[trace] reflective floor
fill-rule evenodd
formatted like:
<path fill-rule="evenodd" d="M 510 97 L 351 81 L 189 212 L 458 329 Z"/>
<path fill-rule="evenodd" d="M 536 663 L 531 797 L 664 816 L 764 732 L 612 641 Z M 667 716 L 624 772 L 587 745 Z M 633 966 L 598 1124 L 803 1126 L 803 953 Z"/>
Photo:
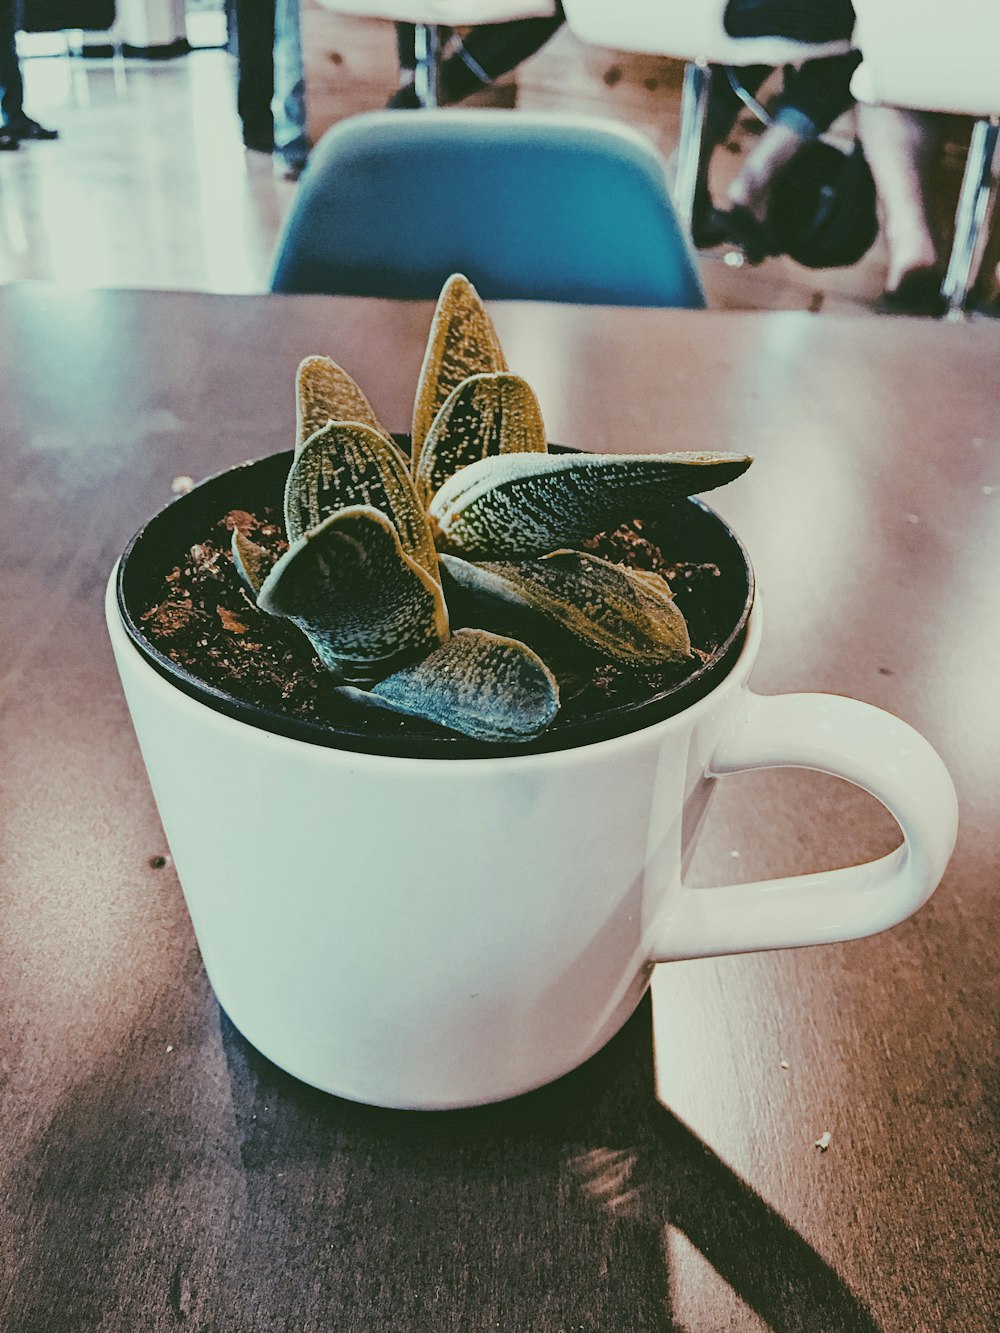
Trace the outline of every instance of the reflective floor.
<path fill-rule="evenodd" d="M 112 61 L 60 57 L 25 59 L 26 105 L 32 116 L 61 130 L 58 142 L 23 144 L 18 152 L 0 154 L 0 280 L 41 279 L 90 286 L 141 286 L 236 292 L 263 291 L 276 232 L 296 187 L 274 178 L 270 157 L 244 151 L 235 110 L 232 59 L 222 50 L 202 50 L 169 62 L 125 61 L 124 80 L 118 79 Z"/>

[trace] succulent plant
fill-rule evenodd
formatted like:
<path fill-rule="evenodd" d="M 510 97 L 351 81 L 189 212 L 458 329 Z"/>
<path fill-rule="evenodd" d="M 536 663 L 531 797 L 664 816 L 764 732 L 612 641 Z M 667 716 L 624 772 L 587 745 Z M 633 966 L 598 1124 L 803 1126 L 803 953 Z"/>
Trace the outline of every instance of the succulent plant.
<path fill-rule="evenodd" d="M 435 310 L 414 405 L 410 459 L 381 425 L 363 392 L 344 370 L 326 356 L 307 357 L 297 372 L 297 444 L 283 499 L 289 549 L 276 561 L 236 530 L 233 535 L 233 561 L 264 612 L 289 619 L 307 635 L 322 665 L 355 697 L 484 740 L 529 740 L 553 722 L 560 704 L 556 677 L 537 652 L 519 640 L 478 627 L 451 627 L 445 589 L 545 618 L 582 645 L 629 667 L 681 661 L 692 656 L 687 627 L 666 580 L 572 547 L 645 511 L 726 483 L 741 474 L 752 461 L 743 454 L 698 452 L 637 455 L 549 453 L 542 414 L 529 384 L 508 370 L 493 324 L 469 281 L 457 274 L 447 281 Z"/>

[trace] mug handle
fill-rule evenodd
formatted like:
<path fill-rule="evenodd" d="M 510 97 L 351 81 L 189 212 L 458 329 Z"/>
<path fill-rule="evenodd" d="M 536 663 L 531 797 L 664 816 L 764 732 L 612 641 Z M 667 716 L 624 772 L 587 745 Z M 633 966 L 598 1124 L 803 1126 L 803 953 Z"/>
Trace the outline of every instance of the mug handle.
<path fill-rule="evenodd" d="M 652 953 L 653 962 L 837 942 L 876 934 L 906 919 L 926 901 L 940 882 L 957 837 L 957 799 L 952 779 L 935 750 L 919 733 L 895 716 L 856 700 L 827 694 L 756 695 L 746 690 L 744 706 L 708 762 L 708 776 L 720 776 L 755 769 L 792 766 L 821 771 L 847 780 L 871 793 L 887 807 L 902 829 L 903 843 L 889 854 L 871 862 L 829 871 L 717 888 L 682 888 L 657 926 Z"/>

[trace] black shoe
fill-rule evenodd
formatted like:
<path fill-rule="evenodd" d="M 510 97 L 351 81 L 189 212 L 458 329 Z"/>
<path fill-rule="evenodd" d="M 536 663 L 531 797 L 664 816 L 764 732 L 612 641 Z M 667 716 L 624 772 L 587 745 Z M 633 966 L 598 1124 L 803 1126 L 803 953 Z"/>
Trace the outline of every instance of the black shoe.
<path fill-rule="evenodd" d="M 0 152 L 17 151 L 20 145 L 18 138 L 5 127 L 0 130 Z"/>
<path fill-rule="evenodd" d="M 416 92 L 415 86 L 413 82 L 400 86 L 397 90 L 389 99 L 386 104 L 387 109 L 419 109 L 421 105 Z"/>
<path fill-rule="evenodd" d="M 726 239 L 733 245 L 738 245 L 743 252 L 748 264 L 758 264 L 781 253 L 781 247 L 776 242 L 767 223 L 763 223 L 741 204 L 737 204 L 727 212 L 719 214 L 719 220 L 727 235 Z"/>
<path fill-rule="evenodd" d="M 780 254 L 781 250 L 766 223 L 760 223 L 749 209 L 738 206 L 725 210 L 709 204 L 697 209 L 691 223 L 691 237 L 696 249 L 712 249 L 719 245 L 734 245 L 741 250 L 748 264 L 759 264 L 764 260 Z"/>
<path fill-rule="evenodd" d="M 875 310 L 881 314 L 931 317 L 938 318 L 946 312 L 947 303 L 941 293 L 942 275 L 936 268 L 922 268 L 909 271 L 894 290 L 884 292 L 875 304 Z"/>
<path fill-rule="evenodd" d="M 725 221 L 727 215 L 710 203 L 697 206 L 692 219 L 692 239 L 696 249 L 711 249 L 732 241 Z"/>
<path fill-rule="evenodd" d="M 52 141 L 58 139 L 59 135 L 58 131 L 45 128 L 37 122 L 28 117 L 23 117 L 15 122 L 9 124 L 5 129 L 19 141 Z"/>

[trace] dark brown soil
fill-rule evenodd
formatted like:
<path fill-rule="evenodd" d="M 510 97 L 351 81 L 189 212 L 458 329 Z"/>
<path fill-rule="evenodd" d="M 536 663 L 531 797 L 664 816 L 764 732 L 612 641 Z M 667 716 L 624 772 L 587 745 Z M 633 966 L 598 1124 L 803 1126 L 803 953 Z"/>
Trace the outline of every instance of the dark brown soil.
<path fill-rule="evenodd" d="M 159 650 L 197 678 L 242 700 L 299 718 L 335 723 L 346 707 L 332 677 L 321 667 L 308 641 L 294 625 L 259 611 L 233 565 L 229 542 L 234 528 L 277 557 L 287 548 L 279 509 L 251 513 L 235 509 L 222 517 L 201 543 L 191 548 L 185 561 L 165 575 L 162 600 L 141 615 L 142 630 Z M 687 619 L 696 657 L 691 663 L 655 671 L 632 671 L 585 654 L 545 626 L 534 636 L 524 622 L 504 625 L 492 620 L 489 627 L 530 641 L 559 679 L 562 704 L 555 726 L 647 698 L 681 681 L 718 647 L 710 610 L 710 583 L 720 575 L 717 565 L 674 562 L 643 536 L 640 519 L 612 534 L 603 534 L 584 544 L 598 555 L 641 569 L 656 571 L 667 578 Z M 453 625 L 484 622 L 461 599 L 449 593 L 448 602 Z M 429 724 L 400 719 L 401 724 L 425 730 Z"/>

